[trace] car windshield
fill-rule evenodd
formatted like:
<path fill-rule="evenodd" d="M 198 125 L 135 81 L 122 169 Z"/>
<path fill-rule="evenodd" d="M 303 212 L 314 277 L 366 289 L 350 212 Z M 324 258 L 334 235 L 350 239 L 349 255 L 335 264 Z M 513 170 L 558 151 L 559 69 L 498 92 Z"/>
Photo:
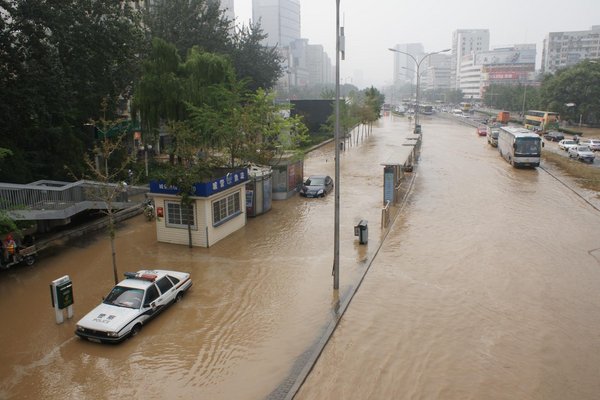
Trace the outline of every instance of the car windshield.
<path fill-rule="evenodd" d="M 308 186 L 323 186 L 324 184 L 324 178 L 314 177 L 315 178 L 311 178 L 307 179 L 306 184 Z"/>
<path fill-rule="evenodd" d="M 586 146 L 578 146 L 577 149 L 577 151 L 582 152 L 587 152 L 592 151 Z"/>
<path fill-rule="evenodd" d="M 143 289 L 132 288 L 121 286 L 115 286 L 105 299 L 103 303 L 106 304 L 124 307 L 137 309 L 141 306 L 144 293 Z"/>
<path fill-rule="evenodd" d="M 571 140 L 565 140 L 564 139 L 563 144 L 567 145 L 572 144 L 576 144 L 576 142 Z"/>

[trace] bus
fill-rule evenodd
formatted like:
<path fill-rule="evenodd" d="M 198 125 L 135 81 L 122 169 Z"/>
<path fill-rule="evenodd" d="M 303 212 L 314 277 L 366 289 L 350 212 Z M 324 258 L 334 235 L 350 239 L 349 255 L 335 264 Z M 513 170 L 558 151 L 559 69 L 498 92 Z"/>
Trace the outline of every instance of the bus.
<path fill-rule="evenodd" d="M 558 129 L 559 113 L 546 111 L 533 110 L 529 110 L 525 113 L 523 124 L 525 128 L 531 130 L 542 133 L 546 132 L 552 129 Z"/>
<path fill-rule="evenodd" d="M 425 105 L 421 106 L 421 113 L 424 115 L 432 115 L 433 113 L 433 106 L 429 105 Z"/>
<path fill-rule="evenodd" d="M 472 108 L 472 104 L 468 102 L 461 102 L 460 104 L 460 108 L 463 113 L 467 113 L 471 112 Z"/>
<path fill-rule="evenodd" d="M 503 158 L 514 167 L 528 166 L 534 168 L 539 166 L 541 157 L 542 141 L 541 137 L 527 129 L 523 128 L 504 126 L 499 127 L 498 144 L 498 151 Z"/>

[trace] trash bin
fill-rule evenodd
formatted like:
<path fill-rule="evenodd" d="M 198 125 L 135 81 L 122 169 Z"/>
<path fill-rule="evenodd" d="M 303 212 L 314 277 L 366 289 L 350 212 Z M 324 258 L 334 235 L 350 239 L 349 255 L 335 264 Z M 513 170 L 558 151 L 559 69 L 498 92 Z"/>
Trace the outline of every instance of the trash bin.
<path fill-rule="evenodd" d="M 359 243 L 362 244 L 367 244 L 368 242 L 368 224 L 367 220 L 361 220 L 358 225 L 357 224 L 354 228 L 354 234 L 359 237 Z"/>

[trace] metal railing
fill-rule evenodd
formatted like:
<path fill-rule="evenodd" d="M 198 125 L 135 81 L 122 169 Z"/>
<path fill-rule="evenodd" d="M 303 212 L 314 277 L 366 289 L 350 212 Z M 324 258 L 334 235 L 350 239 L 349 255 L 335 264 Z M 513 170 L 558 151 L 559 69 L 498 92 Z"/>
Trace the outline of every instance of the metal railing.
<path fill-rule="evenodd" d="M 0 183 L 0 210 L 58 210 L 66 208 L 74 204 L 84 202 L 94 202 L 103 201 L 107 198 L 104 194 L 114 190 L 114 202 L 126 202 L 129 196 L 149 191 L 146 187 L 125 186 L 121 184 L 106 184 L 98 182 L 82 180 L 75 182 L 66 182 L 43 180 L 24 185 L 22 184 Z"/>

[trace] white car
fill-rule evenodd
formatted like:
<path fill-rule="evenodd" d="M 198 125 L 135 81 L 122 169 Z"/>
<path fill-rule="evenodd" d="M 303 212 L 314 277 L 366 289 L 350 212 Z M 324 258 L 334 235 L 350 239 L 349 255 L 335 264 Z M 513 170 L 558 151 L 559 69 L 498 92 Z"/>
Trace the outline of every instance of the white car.
<path fill-rule="evenodd" d="M 137 335 L 144 324 L 157 315 L 169 305 L 180 300 L 184 294 L 193 284 L 189 273 L 167 270 L 141 270 L 137 272 L 125 272 L 126 279 L 118 283 L 105 298 L 102 303 L 77 322 L 75 334 L 80 337 L 94 342 L 111 343 L 118 343 L 131 336 Z"/>
<path fill-rule="evenodd" d="M 577 142 L 573 140 L 569 139 L 564 139 L 560 141 L 559 140 L 558 147 L 563 150 L 568 151 L 569 148 L 577 146 Z"/>
<path fill-rule="evenodd" d="M 580 139 L 579 142 L 580 145 L 584 145 L 589 147 L 591 151 L 600 151 L 600 139 Z"/>
<path fill-rule="evenodd" d="M 587 162 L 593 163 L 595 156 L 588 146 L 577 145 L 568 149 L 568 154 L 570 158 L 575 158 L 582 161 Z"/>

